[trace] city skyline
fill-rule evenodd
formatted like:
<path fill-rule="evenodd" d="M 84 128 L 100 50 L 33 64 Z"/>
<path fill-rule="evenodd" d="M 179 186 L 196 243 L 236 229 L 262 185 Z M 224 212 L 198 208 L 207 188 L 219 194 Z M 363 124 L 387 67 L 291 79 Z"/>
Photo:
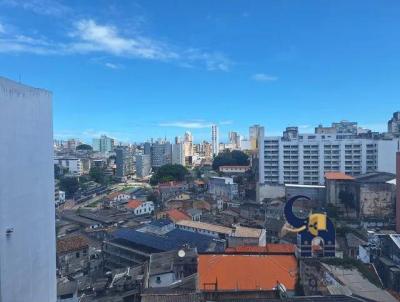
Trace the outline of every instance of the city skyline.
<path fill-rule="evenodd" d="M 221 134 L 233 130 L 245 135 L 249 126 L 256 123 L 264 126 L 269 134 L 279 134 L 287 125 L 299 125 L 306 130 L 311 126 L 345 119 L 358 121 L 359 125 L 377 131 L 385 130 L 388 117 L 397 110 L 400 91 L 398 87 L 400 46 L 398 36 L 400 4 L 390 0 L 384 7 L 371 1 L 354 1 L 331 6 L 321 1 L 294 3 L 270 1 L 249 4 L 242 1 L 234 3 L 217 3 L 210 1 L 199 4 L 176 1 L 171 3 L 129 2 L 101 2 L 94 8 L 88 2 L 76 2 L 37 0 L 31 5 L 18 1 L 2 0 L 0 4 L 0 62 L 3 76 L 39 87 L 52 89 L 54 101 L 54 138 L 80 137 L 86 141 L 105 133 L 122 141 L 143 141 L 150 137 L 173 137 L 187 130 L 191 131 L 196 140 L 208 139 L 211 124 L 218 124 Z M 176 8 L 174 14 L 164 14 L 172 5 Z M 355 13 L 362 4 L 363 14 Z"/>

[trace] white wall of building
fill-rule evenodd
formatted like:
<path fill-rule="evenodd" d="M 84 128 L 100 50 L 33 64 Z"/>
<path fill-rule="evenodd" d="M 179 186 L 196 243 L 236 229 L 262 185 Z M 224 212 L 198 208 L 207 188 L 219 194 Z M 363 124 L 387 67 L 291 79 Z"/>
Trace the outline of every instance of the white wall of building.
<path fill-rule="evenodd" d="M 172 144 L 172 164 L 177 164 L 185 166 L 185 152 L 183 143 Z"/>
<path fill-rule="evenodd" d="M 2 140 L 0 147 L 0 294 L 0 302 L 19 302 L 23 301 L 42 302 L 56 302 L 56 270 L 54 192 L 52 113 L 52 96 L 50 92 L 25 86 L 15 82 L 0 77 L 0 136 Z M 13 231 L 7 236 L 7 230 Z"/>
<path fill-rule="evenodd" d="M 384 140 L 378 141 L 378 148 L 377 153 L 378 151 L 377 162 L 377 170 L 380 172 L 389 172 L 395 174 L 396 174 L 396 152 L 399 151 L 399 142 L 398 138 L 393 140 Z"/>

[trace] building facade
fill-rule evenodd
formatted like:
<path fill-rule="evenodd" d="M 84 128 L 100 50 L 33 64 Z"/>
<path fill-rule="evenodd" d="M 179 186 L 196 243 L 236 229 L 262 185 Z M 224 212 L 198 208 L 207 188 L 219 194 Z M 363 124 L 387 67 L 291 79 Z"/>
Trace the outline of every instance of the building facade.
<path fill-rule="evenodd" d="M 151 158 L 150 154 L 144 154 L 142 155 L 136 155 L 136 173 L 137 177 L 142 178 L 147 177 L 151 172 Z"/>
<path fill-rule="evenodd" d="M 121 179 L 129 175 L 134 173 L 134 164 L 133 155 L 131 151 L 128 148 L 124 147 L 119 147 L 115 149 L 116 157 L 116 177 Z"/>
<path fill-rule="evenodd" d="M 158 168 L 162 166 L 167 164 L 171 164 L 172 160 L 172 151 L 171 144 L 168 142 L 157 142 L 152 145 L 151 150 L 151 155 L 152 167 L 154 168 Z"/>
<path fill-rule="evenodd" d="M 184 144 L 182 143 L 177 143 L 172 145 L 172 164 L 177 164 L 185 166 L 185 155 Z"/>
<path fill-rule="evenodd" d="M 400 136 L 400 111 L 393 113 L 393 117 L 389 120 L 388 125 L 388 132 L 396 136 Z"/>
<path fill-rule="evenodd" d="M 56 246 L 54 202 L 53 142 L 52 119 L 52 94 L 45 90 L 29 87 L 0 77 L 0 128 L 2 143 L 0 150 L 3 159 L 0 171 L 0 270 L 0 301 L 8 302 L 31 301 L 51 302 L 56 301 Z"/>
<path fill-rule="evenodd" d="M 103 135 L 99 138 L 94 138 L 92 144 L 93 150 L 98 152 L 105 153 L 110 152 L 113 150 L 115 142 L 115 140 L 106 136 L 107 135 Z"/>
<path fill-rule="evenodd" d="M 212 153 L 214 156 L 218 155 L 219 151 L 219 130 L 217 125 L 212 125 L 212 134 Z"/>
<path fill-rule="evenodd" d="M 298 127 L 288 127 L 281 137 L 264 137 L 263 130 L 260 135 L 262 139 L 259 150 L 259 181 L 263 184 L 283 184 L 287 183 L 313 185 L 324 185 L 324 173 L 331 171 L 338 171 L 354 176 L 377 171 L 395 173 L 395 154 L 398 149 L 399 139 L 385 140 L 365 137 L 354 133 L 332 130 L 327 131 L 317 130 L 315 134 L 298 134 Z"/>
<path fill-rule="evenodd" d="M 55 158 L 54 160 L 54 164 L 59 165 L 59 166 L 67 169 L 69 174 L 70 173 L 74 176 L 81 176 L 83 173 L 83 166 L 81 161 L 79 158 L 69 157 L 63 157 L 59 158 Z"/>

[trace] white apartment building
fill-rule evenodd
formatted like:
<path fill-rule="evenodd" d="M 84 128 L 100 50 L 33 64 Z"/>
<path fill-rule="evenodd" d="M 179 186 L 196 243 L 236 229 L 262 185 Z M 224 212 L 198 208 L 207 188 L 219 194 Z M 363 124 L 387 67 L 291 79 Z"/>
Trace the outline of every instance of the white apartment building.
<path fill-rule="evenodd" d="M 351 175 L 358 175 L 376 171 L 395 173 L 395 154 L 398 149 L 399 143 L 398 139 L 387 140 L 358 137 L 354 135 L 332 131 L 315 134 L 299 134 L 296 127 L 288 127 L 282 137 L 264 137 L 264 130 L 260 134 L 259 159 L 259 180 L 261 184 L 294 184 L 317 185 L 324 184 L 324 173 L 330 171 L 339 171 Z"/>
<path fill-rule="evenodd" d="M 52 96 L 51 92 L 31 87 L 0 77 L 0 136 L 2 140 L 0 147 L 0 160 L 1 164 L 0 175 L 0 301 L 5 302 L 37 301 L 44 302 L 56 302 L 56 243 L 55 226 L 53 150 L 52 109 Z"/>
<path fill-rule="evenodd" d="M 217 125 L 212 125 L 212 152 L 214 156 L 218 155 L 219 151 L 219 130 Z"/>
<path fill-rule="evenodd" d="M 81 161 L 79 158 L 65 157 L 61 157 L 59 158 L 55 158 L 54 160 L 54 164 L 56 164 L 67 169 L 69 173 L 75 176 L 81 176 L 83 172 L 83 166 Z"/>
<path fill-rule="evenodd" d="M 185 166 L 185 155 L 184 144 L 182 143 L 177 143 L 172 145 L 172 164 L 177 164 Z"/>
<path fill-rule="evenodd" d="M 92 142 L 92 144 L 93 150 L 99 152 L 104 153 L 111 152 L 113 149 L 115 144 L 115 140 L 112 138 L 105 136 L 107 135 L 103 135 L 99 138 L 94 138 Z"/>
<path fill-rule="evenodd" d="M 149 154 L 143 154 L 141 155 L 136 155 L 136 173 L 137 177 L 142 178 L 146 177 L 151 174 L 151 155 Z"/>

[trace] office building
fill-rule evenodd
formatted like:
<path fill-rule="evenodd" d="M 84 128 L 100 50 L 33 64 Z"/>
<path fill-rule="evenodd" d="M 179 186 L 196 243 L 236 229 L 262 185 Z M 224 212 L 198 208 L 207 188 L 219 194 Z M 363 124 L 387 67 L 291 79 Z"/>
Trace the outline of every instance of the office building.
<path fill-rule="evenodd" d="M 0 77 L 0 136 L 2 140 L 0 151 L 2 160 L 0 172 L 0 281 L 0 301 L 5 302 L 35 301 L 46 302 L 56 302 L 56 255 L 54 197 L 52 108 L 52 94 L 45 90 L 29 87 L 4 78 Z"/>
<path fill-rule="evenodd" d="M 264 129 L 262 126 L 258 125 L 254 125 L 250 127 L 249 128 L 249 136 L 250 146 L 251 150 L 257 150 L 258 148 L 259 142 L 259 138 L 261 131 L 264 131 Z"/>
<path fill-rule="evenodd" d="M 92 146 L 94 151 L 100 152 L 103 153 L 111 152 L 113 150 L 115 142 L 114 139 L 110 138 L 105 135 L 103 135 L 99 138 L 94 138 L 93 141 Z"/>
<path fill-rule="evenodd" d="M 134 163 L 132 151 L 129 148 L 125 147 L 118 147 L 115 149 L 116 157 L 116 177 L 121 179 L 129 175 L 134 173 Z"/>
<path fill-rule="evenodd" d="M 319 126 L 313 134 L 298 134 L 298 127 L 288 127 L 281 137 L 264 137 L 263 130 L 260 135 L 264 138 L 260 145 L 259 152 L 259 177 L 260 183 L 275 184 L 284 184 L 289 183 L 293 184 L 320 185 L 324 184 L 324 172 L 337 171 L 353 176 L 377 171 L 395 173 L 395 154 L 398 149 L 399 139 L 384 140 L 376 138 L 367 138 L 358 132 L 356 125 L 350 125 L 346 121 L 343 125 L 335 125 L 328 131 L 322 131 Z M 347 126 L 348 131 L 344 130 Z"/>
<path fill-rule="evenodd" d="M 177 164 L 185 166 L 185 161 L 184 144 L 182 143 L 177 143 L 172 145 L 172 164 Z"/>
<path fill-rule="evenodd" d="M 151 155 L 152 167 L 154 168 L 158 168 L 162 166 L 167 164 L 171 164 L 172 160 L 172 154 L 171 144 L 168 142 L 157 142 L 153 144 L 152 143 L 151 151 Z"/>
<path fill-rule="evenodd" d="M 389 120 L 388 125 L 388 132 L 394 135 L 395 136 L 400 136 L 400 111 L 393 113 L 393 117 Z"/>
<path fill-rule="evenodd" d="M 219 130 L 217 125 L 212 125 L 212 152 L 213 156 L 214 156 L 218 155 L 219 151 Z"/>
<path fill-rule="evenodd" d="M 81 176 L 83 173 L 83 166 L 81 160 L 81 159 L 73 157 L 58 157 L 54 159 L 54 164 L 58 165 L 63 168 L 67 169 L 68 173 L 72 175 L 73 176 Z"/>
<path fill-rule="evenodd" d="M 232 149 L 240 149 L 241 139 L 240 134 L 237 132 L 229 132 L 229 142 L 232 147 Z"/>
<path fill-rule="evenodd" d="M 150 154 L 144 154 L 142 155 L 136 155 L 136 176 L 140 178 L 143 178 L 148 176 L 151 172 L 151 158 Z"/>
<path fill-rule="evenodd" d="M 188 132 L 185 132 L 183 144 L 184 150 L 184 156 L 186 157 L 193 156 L 193 137 L 191 133 L 192 132 L 186 131 Z"/>
<path fill-rule="evenodd" d="M 143 153 L 147 155 L 151 155 L 151 143 L 149 142 L 145 142 L 143 146 Z"/>

